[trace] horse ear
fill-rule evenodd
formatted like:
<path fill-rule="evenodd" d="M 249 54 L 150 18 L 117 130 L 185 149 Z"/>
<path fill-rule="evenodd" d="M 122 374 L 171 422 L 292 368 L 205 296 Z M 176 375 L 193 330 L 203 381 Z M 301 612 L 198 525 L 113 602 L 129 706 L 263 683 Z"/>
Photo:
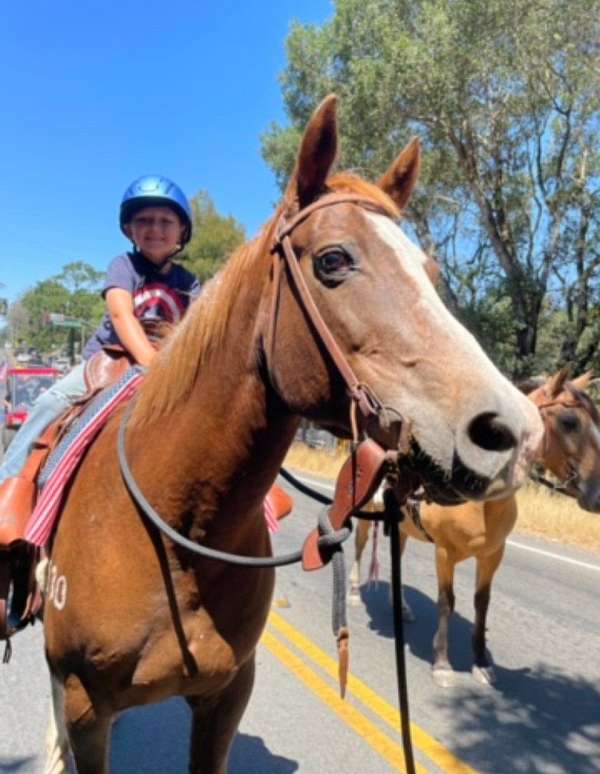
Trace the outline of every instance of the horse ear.
<path fill-rule="evenodd" d="M 325 188 L 325 182 L 337 155 L 337 128 L 336 113 L 337 97 L 331 93 L 320 104 L 314 112 L 305 130 L 294 170 L 284 196 L 287 209 L 302 208 L 314 201 Z"/>
<path fill-rule="evenodd" d="M 547 391 L 551 399 L 556 398 L 564 388 L 565 383 L 568 379 L 570 374 L 570 366 L 565 366 L 550 378 L 548 382 Z"/>
<path fill-rule="evenodd" d="M 378 186 L 392 198 L 400 210 L 404 209 L 409 201 L 416 184 L 419 175 L 421 159 L 421 145 L 418 137 L 413 137 L 378 182 Z"/>
<path fill-rule="evenodd" d="M 582 390 L 586 390 L 591 384 L 593 380 L 594 374 L 592 370 L 590 370 L 571 380 L 571 384 L 576 388 Z"/>

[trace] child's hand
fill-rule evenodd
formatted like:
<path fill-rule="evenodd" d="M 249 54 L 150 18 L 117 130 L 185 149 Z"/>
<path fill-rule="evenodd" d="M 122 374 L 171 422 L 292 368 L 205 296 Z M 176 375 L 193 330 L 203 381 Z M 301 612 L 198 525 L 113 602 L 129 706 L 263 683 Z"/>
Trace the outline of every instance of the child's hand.
<path fill-rule="evenodd" d="M 117 334 L 122 345 L 133 357 L 138 364 L 148 366 L 156 355 L 156 351 L 147 337 L 139 320 L 135 317 L 134 310 L 133 297 L 131 293 L 121 288 L 111 288 L 106 295 L 108 311 Z"/>

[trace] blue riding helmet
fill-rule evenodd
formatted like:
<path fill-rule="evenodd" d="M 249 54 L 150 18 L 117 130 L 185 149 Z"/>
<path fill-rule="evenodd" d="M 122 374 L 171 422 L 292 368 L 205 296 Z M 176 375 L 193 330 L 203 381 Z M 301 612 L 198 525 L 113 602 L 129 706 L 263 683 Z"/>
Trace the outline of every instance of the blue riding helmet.
<path fill-rule="evenodd" d="M 126 190 L 123 196 L 120 208 L 120 229 L 127 235 L 124 228 L 138 211 L 144 207 L 155 206 L 169 207 L 178 215 L 184 224 L 185 228 L 182 239 L 182 246 L 190 241 L 192 228 L 192 211 L 189 203 L 185 195 L 177 185 L 166 177 L 158 175 L 145 175 L 132 182 Z"/>

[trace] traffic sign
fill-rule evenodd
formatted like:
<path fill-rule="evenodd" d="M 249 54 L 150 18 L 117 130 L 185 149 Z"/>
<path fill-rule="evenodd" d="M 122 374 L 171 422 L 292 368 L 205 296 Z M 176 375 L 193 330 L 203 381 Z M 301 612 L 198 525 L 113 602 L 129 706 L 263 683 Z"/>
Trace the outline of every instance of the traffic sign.
<path fill-rule="evenodd" d="M 45 324 L 52 325 L 57 327 L 76 328 L 81 328 L 85 326 L 86 322 L 75 318 L 71 318 L 62 313 L 45 313 L 43 320 Z"/>

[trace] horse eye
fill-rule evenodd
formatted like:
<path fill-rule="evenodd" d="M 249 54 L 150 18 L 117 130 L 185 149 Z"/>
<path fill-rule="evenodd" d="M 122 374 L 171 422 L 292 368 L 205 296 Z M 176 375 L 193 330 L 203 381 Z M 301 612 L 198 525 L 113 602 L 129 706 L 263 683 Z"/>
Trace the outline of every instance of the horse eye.
<path fill-rule="evenodd" d="M 352 267 L 353 263 L 351 256 L 342 249 L 328 251 L 316 257 L 316 269 L 325 276 L 342 272 Z"/>
<path fill-rule="evenodd" d="M 562 430 L 567 433 L 573 433 L 578 431 L 580 426 L 578 418 L 573 414 L 567 414 L 567 415 L 559 417 L 559 423 Z"/>

